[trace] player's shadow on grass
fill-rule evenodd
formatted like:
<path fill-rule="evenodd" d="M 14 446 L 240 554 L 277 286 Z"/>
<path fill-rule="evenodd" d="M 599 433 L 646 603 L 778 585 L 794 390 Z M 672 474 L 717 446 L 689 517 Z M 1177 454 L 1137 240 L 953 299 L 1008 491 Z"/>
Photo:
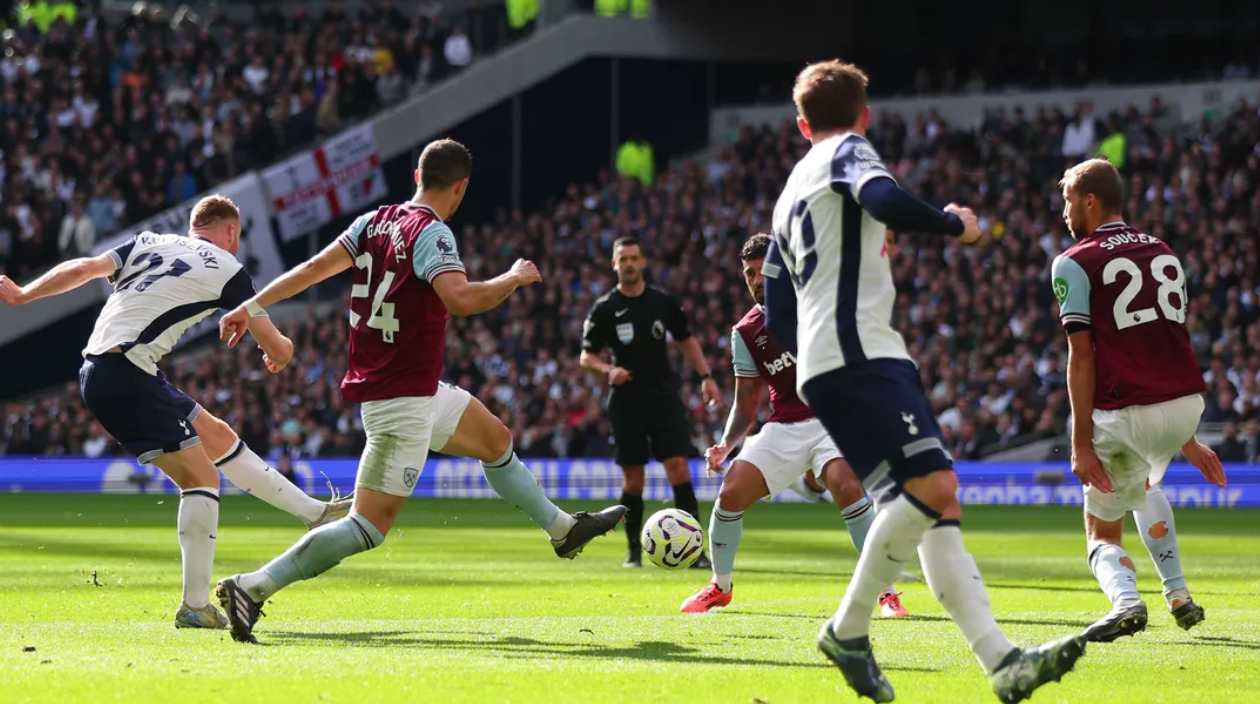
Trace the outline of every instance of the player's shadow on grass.
<path fill-rule="evenodd" d="M 1037 591 L 1081 593 L 1100 593 L 1098 586 L 1084 587 L 1011 583 L 1002 583 L 1004 582 L 992 583 L 986 582 L 985 586 L 990 589 L 1028 590 Z"/>
<path fill-rule="evenodd" d="M 1082 628 L 1088 627 L 1091 622 L 1062 619 L 1054 620 L 1049 619 L 1043 620 L 1038 619 L 1004 618 L 998 617 L 996 621 L 1003 624 L 1009 624 L 1051 626 Z M 810 620 L 819 622 L 821 617 L 814 615 L 787 613 L 773 613 L 763 612 L 723 610 L 726 614 Z M 928 615 L 912 615 L 903 619 L 885 620 L 889 623 L 911 623 L 917 621 L 953 622 L 950 618 L 944 616 Z"/>
<path fill-rule="evenodd" d="M 476 639 L 460 638 L 429 638 L 421 636 L 419 632 L 397 631 L 345 632 L 334 633 L 282 631 L 259 635 L 277 645 L 297 644 L 307 641 L 328 641 L 360 647 L 395 648 L 401 646 L 415 646 L 489 653 L 516 659 L 536 659 L 540 656 L 574 657 L 625 661 L 629 660 L 678 662 L 698 664 L 795 668 L 831 668 L 824 662 L 788 661 L 759 658 L 724 657 L 707 654 L 696 648 L 663 641 L 640 641 L 629 647 L 601 645 L 587 642 L 551 642 L 516 636 L 501 636 Z M 904 667 L 889 667 L 883 669 L 896 671 L 937 672 L 930 668 Z"/>
<path fill-rule="evenodd" d="M 26 551 L 43 556 L 54 555 L 89 558 L 99 561 L 103 558 L 115 558 L 125 560 L 154 561 L 167 562 L 179 555 L 178 546 L 172 548 L 135 545 L 87 540 L 78 540 L 46 536 L 35 537 L 25 535 L 21 536 L 0 536 L 0 546 L 18 552 Z"/>
<path fill-rule="evenodd" d="M 1093 622 L 1064 619 L 1037 619 L 997 617 L 994 619 L 1000 624 L 1008 624 L 1063 627 L 1086 628 Z M 946 616 L 928 615 L 916 615 L 912 615 L 899 621 L 911 622 L 920 621 L 928 621 L 952 623 L 952 619 Z"/>
<path fill-rule="evenodd" d="M 1260 642 L 1239 640 L 1228 637 L 1208 636 L 1199 636 L 1194 639 L 1180 644 L 1201 647 L 1228 648 L 1234 648 L 1256 650 L 1260 650 Z"/>
<path fill-rule="evenodd" d="M 994 583 L 985 582 L 985 586 L 990 589 L 1025 590 L 1055 592 L 1084 593 L 1099 594 L 1100 590 L 1097 586 L 1081 587 L 1072 586 L 998 582 Z M 1232 595 L 1231 592 L 1208 591 L 1196 589 L 1195 594 L 1214 595 Z"/>
<path fill-rule="evenodd" d="M 848 568 L 831 572 L 824 572 L 787 569 L 769 569 L 765 568 L 741 567 L 740 573 L 769 574 L 780 576 L 787 576 L 814 577 L 838 580 L 838 584 L 846 584 L 853 576 L 852 568 Z"/>

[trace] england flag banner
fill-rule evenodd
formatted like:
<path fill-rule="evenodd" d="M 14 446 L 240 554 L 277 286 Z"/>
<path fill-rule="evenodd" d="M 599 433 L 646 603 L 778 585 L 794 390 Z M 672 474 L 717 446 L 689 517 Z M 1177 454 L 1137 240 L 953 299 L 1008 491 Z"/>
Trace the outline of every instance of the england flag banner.
<path fill-rule="evenodd" d="M 357 211 L 388 195 L 371 125 L 364 125 L 341 133 L 315 149 L 284 161 L 263 171 L 262 175 L 276 210 L 281 236 L 287 241 L 306 234 L 330 222 L 344 214 Z"/>

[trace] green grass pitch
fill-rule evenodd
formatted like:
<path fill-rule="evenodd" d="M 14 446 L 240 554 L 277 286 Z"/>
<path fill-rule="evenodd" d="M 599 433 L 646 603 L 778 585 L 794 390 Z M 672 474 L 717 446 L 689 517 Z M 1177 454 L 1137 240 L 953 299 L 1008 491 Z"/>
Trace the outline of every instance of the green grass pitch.
<path fill-rule="evenodd" d="M 759 505 L 748 511 L 731 608 L 705 615 L 679 615 L 680 602 L 709 578 L 698 571 L 624 570 L 621 533 L 595 541 L 575 562 L 561 561 L 523 515 L 501 501 L 413 500 L 384 546 L 278 595 L 256 629 L 261 646 L 234 644 L 224 631 L 176 631 L 171 624 L 181 585 L 173 496 L 61 496 L 0 494 L 0 697 L 2 702 L 249 702 L 286 703 L 455 702 L 739 703 L 852 702 L 856 699 L 815 648 L 815 632 L 836 605 L 856 560 L 837 510 L 827 505 Z M 1260 703 L 1260 512 L 1181 510 L 1178 525 L 1191 590 L 1207 610 L 1208 622 L 1187 634 L 1163 610 L 1156 574 L 1135 534 L 1127 542 L 1153 615 L 1147 633 L 1109 645 L 1092 645 L 1074 673 L 1037 693 L 1033 702 Z M 1027 645 L 1078 631 L 1107 609 L 1085 563 L 1080 515 L 1075 508 L 968 508 L 964 515 L 964 535 L 986 578 L 996 616 L 1013 640 Z M 922 584 L 902 584 L 912 620 L 874 622 L 875 650 L 903 703 L 996 702 L 965 643 Z M 291 544 L 303 531 L 297 522 L 248 496 L 224 499 L 215 577 L 253 568 Z"/>

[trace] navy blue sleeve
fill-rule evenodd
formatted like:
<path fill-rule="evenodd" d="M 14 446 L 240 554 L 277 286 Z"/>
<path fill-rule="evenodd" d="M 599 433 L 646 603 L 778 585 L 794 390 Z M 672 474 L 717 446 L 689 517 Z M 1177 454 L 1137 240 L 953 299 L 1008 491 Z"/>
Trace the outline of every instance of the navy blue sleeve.
<path fill-rule="evenodd" d="M 109 256 L 113 263 L 115 268 L 114 273 L 106 279 L 111 284 L 115 283 L 119 273 L 125 266 L 136 243 L 136 237 L 133 236 L 121 244 L 106 251 L 105 254 Z"/>
<path fill-rule="evenodd" d="M 797 355 L 797 306 L 796 291 L 783 262 L 776 240 L 771 240 L 763 266 L 765 310 L 765 328 L 771 335 L 788 349 L 793 355 Z"/>
<path fill-rule="evenodd" d="M 833 192 L 849 195 L 857 200 L 865 185 L 871 182 L 885 180 L 895 183 L 892 176 L 871 144 L 863 137 L 856 135 L 850 135 L 840 141 L 832 157 L 830 186 Z"/>
<path fill-rule="evenodd" d="M 251 278 L 243 267 L 224 285 L 218 304 L 221 309 L 232 310 L 238 307 L 256 295 L 256 290 Z"/>
<path fill-rule="evenodd" d="M 959 236 L 964 232 L 964 226 L 960 218 L 952 213 L 946 213 L 920 200 L 900 187 L 890 179 L 871 179 L 863 185 L 857 198 L 859 204 L 877 220 L 897 231 L 913 232 Z"/>

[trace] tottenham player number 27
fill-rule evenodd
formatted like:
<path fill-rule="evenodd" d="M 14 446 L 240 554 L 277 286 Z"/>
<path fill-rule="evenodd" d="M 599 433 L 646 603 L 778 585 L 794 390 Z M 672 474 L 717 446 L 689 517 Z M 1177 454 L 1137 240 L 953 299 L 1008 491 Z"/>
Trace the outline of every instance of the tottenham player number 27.
<path fill-rule="evenodd" d="M 1128 274 L 1128 283 L 1115 300 L 1113 310 L 1117 331 L 1156 320 L 1160 316 L 1155 307 L 1133 310 L 1129 308 L 1144 286 L 1144 274 L 1140 266 L 1131 259 L 1121 257 L 1110 260 L 1103 269 L 1103 284 L 1108 285 L 1115 283 L 1120 274 Z M 1185 323 L 1186 311 L 1185 276 L 1179 260 L 1174 255 L 1164 254 L 1151 259 L 1149 267 L 1150 274 L 1158 284 L 1157 297 L 1158 308 L 1165 319 L 1179 323 Z M 1175 293 L 1178 297 L 1178 303 L 1174 305 L 1172 297 Z M 1169 277 L 1169 268 L 1175 273 Z"/>
<path fill-rule="evenodd" d="M 127 290 L 139 279 L 140 283 L 134 288 L 138 292 L 143 292 L 159 280 L 165 277 L 179 277 L 192 270 L 191 266 L 181 259 L 176 258 L 172 262 L 170 268 L 165 271 L 149 275 L 140 280 L 141 277 L 159 267 L 164 263 L 163 257 L 156 253 L 146 253 L 136 258 L 131 265 L 141 269 L 123 279 L 117 285 L 117 291 Z"/>
<path fill-rule="evenodd" d="M 352 285 L 351 298 L 367 298 L 371 295 L 371 305 L 366 327 L 382 331 L 383 342 L 393 344 L 395 333 L 400 330 L 399 322 L 394 313 L 395 303 L 383 301 L 385 296 L 391 287 L 396 273 L 388 270 L 384 271 L 373 296 L 371 291 L 373 258 L 371 253 L 363 253 L 355 259 L 355 268 L 366 269 L 368 283 Z M 362 318 L 351 308 L 350 315 L 351 326 L 357 326 Z"/>

